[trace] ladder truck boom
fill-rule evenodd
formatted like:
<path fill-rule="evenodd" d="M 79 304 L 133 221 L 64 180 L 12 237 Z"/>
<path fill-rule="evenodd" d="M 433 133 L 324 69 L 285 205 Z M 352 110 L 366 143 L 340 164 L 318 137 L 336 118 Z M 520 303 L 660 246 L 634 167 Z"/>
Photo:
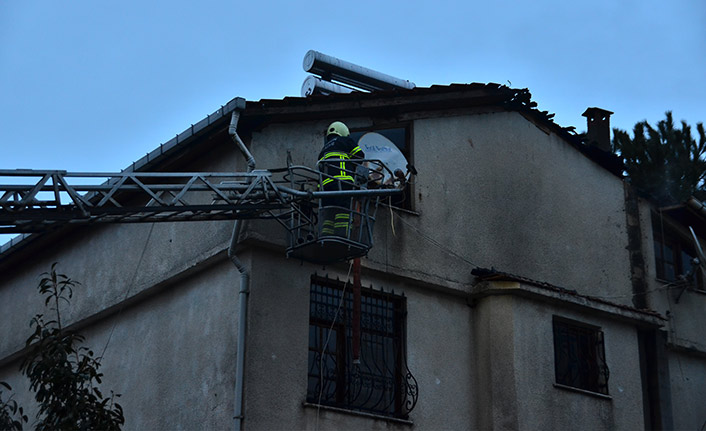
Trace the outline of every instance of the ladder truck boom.
<path fill-rule="evenodd" d="M 285 168 L 244 172 L 142 172 L 126 171 L 115 173 L 81 172 L 74 173 L 57 170 L 0 170 L 0 234 L 17 233 L 41 233 L 67 225 L 82 225 L 100 223 L 137 223 L 253 219 L 273 219 L 288 230 L 290 242 L 287 254 L 311 261 L 329 261 L 332 248 L 339 248 L 340 260 L 367 253 L 372 245 L 372 232 L 375 210 L 380 200 L 402 195 L 410 172 L 405 176 L 399 171 L 392 173 L 380 160 L 361 160 L 356 162 L 350 174 L 358 179 L 352 188 L 348 183 L 344 189 L 323 192 L 318 185 L 328 176 L 322 168 L 316 169 L 291 164 Z M 319 234 L 318 215 L 322 210 L 321 199 L 327 197 L 345 197 L 351 199 L 351 217 L 355 226 L 347 238 L 324 238 Z M 385 172 L 397 178 L 395 184 L 381 184 L 380 180 Z M 322 245 L 330 245 L 323 251 Z"/>
<path fill-rule="evenodd" d="M 73 173 L 55 170 L 0 170 L 0 178 L 15 180 L 0 182 L 0 233 L 22 233 L 43 231 L 58 224 L 159 222 L 248 219 L 281 219 L 292 212 L 299 203 L 319 199 L 326 196 L 374 197 L 397 195 L 403 191 L 396 188 L 374 189 L 357 188 L 352 190 L 319 191 L 316 187 L 322 173 L 303 166 L 292 166 L 276 170 L 255 170 L 251 172 L 168 172 Z"/>

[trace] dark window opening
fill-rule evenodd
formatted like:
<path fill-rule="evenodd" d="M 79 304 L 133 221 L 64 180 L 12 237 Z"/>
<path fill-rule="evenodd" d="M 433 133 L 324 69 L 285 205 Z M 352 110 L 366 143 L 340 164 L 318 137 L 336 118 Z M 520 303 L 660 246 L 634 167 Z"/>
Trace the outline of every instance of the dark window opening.
<path fill-rule="evenodd" d="M 597 328 L 576 323 L 555 317 L 553 322 L 555 364 L 555 378 L 557 384 L 568 386 L 602 394 L 608 394 L 608 385 L 609 371 L 605 357 L 603 332 Z"/>
<path fill-rule="evenodd" d="M 706 290 L 703 274 L 694 263 L 697 254 L 696 254 L 692 238 L 682 236 L 671 226 L 659 222 L 659 220 L 653 220 L 653 228 L 656 278 L 668 282 L 677 282 L 682 281 L 687 282 L 695 288 L 701 290 Z"/>
<path fill-rule="evenodd" d="M 382 135 L 391 141 L 401 152 L 410 164 L 413 163 L 408 128 L 404 127 L 396 127 L 398 128 L 376 129 L 370 129 L 358 130 L 351 132 L 350 137 L 357 142 L 365 134 L 369 132 L 374 132 Z M 391 203 L 395 207 L 411 210 L 413 209 L 412 202 L 412 198 L 411 185 L 408 185 L 403 196 L 392 198 Z"/>
<path fill-rule="evenodd" d="M 344 283 L 313 275 L 311 282 L 307 398 L 308 402 L 406 419 L 417 401 L 417 384 L 406 365 L 404 326 L 406 312 L 405 297 L 367 288 L 361 289 L 360 346 L 360 364 L 354 364 L 352 354 L 352 325 L 353 297 L 351 283 L 344 287 Z"/>

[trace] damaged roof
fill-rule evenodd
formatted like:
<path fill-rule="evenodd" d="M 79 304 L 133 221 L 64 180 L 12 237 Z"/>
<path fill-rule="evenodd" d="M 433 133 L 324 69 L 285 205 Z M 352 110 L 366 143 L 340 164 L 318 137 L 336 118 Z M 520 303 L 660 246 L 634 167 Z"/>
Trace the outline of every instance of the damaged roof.
<path fill-rule="evenodd" d="M 700 238 L 706 238 L 706 203 L 692 196 L 685 203 L 655 209 L 655 216 L 659 217 L 665 215 L 684 227 L 691 227 Z"/>
<path fill-rule="evenodd" d="M 472 83 L 466 84 L 434 85 L 430 87 L 417 87 L 413 89 L 399 89 L 370 92 L 354 92 L 345 94 L 313 95 L 306 97 L 286 97 L 282 99 L 264 99 L 257 101 L 248 101 L 241 120 L 254 130 L 272 122 L 284 122 L 308 120 L 320 118 L 339 118 L 364 115 L 392 117 L 411 112 L 480 107 L 492 107 L 501 111 L 516 111 L 542 129 L 556 134 L 583 154 L 613 174 L 621 178 L 624 169 L 621 159 L 615 155 L 584 143 L 584 136 L 576 134 L 574 126 L 563 127 L 553 121 L 554 114 L 537 109 L 537 103 L 531 100 L 531 92 L 527 89 L 516 89 L 494 83 Z"/>
<path fill-rule="evenodd" d="M 239 131 L 257 130 L 271 123 L 354 116 L 374 116 L 379 115 L 388 117 L 413 112 L 480 107 L 488 107 L 502 111 L 516 111 L 545 131 L 555 133 L 586 156 L 616 176 L 622 177 L 623 168 L 621 160 L 616 156 L 585 144 L 582 137 L 576 134 L 573 127 L 562 127 L 553 121 L 554 114 L 539 110 L 528 89 L 515 89 L 495 83 L 473 83 L 469 84 L 454 84 L 370 92 L 353 92 L 348 94 L 314 95 L 306 97 L 286 97 L 282 99 L 262 99 L 258 101 L 247 101 L 238 97 L 231 99 L 228 103 L 147 154 L 123 170 L 128 171 L 148 171 L 157 169 L 168 161 L 179 157 L 192 148 L 207 134 L 227 130 L 230 113 L 240 111 Z M 0 246 L 0 261 L 19 248 L 38 238 L 41 234 L 24 234 Z"/>

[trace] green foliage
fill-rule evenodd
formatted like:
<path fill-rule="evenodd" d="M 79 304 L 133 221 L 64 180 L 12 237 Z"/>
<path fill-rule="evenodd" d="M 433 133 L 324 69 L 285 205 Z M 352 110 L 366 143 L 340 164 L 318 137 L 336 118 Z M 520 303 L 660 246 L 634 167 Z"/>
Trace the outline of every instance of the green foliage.
<path fill-rule="evenodd" d="M 7 400 L 3 400 L 3 393 L 0 389 L 0 430 L 5 431 L 20 431 L 23 429 L 22 422 L 28 422 L 28 417 L 24 415 L 23 408 L 19 406 L 17 402 L 13 400 L 11 395 Z M 5 388 L 11 391 L 12 389 L 10 385 L 5 382 L 0 381 L 0 386 Z M 17 420 L 14 416 L 18 416 Z"/>
<path fill-rule="evenodd" d="M 665 120 L 660 121 L 654 129 L 646 121 L 638 122 L 633 129 L 633 139 L 627 132 L 614 128 L 613 151 L 623 158 L 628 179 L 637 189 L 648 195 L 660 205 L 681 204 L 694 194 L 704 193 L 704 179 L 706 175 L 706 162 L 703 157 L 706 150 L 706 137 L 702 123 L 697 123 L 698 143 L 692 136 L 690 126 L 682 120 L 680 129 L 674 127 L 672 113 L 667 111 Z"/>
<path fill-rule="evenodd" d="M 45 306 L 49 306 L 52 313 L 50 320 L 46 320 L 43 314 L 37 314 L 31 321 L 30 326 L 34 328 L 34 332 L 27 340 L 27 346 L 32 346 L 30 352 L 21 365 L 21 372 L 30 379 L 30 386 L 39 405 L 37 430 L 119 430 L 124 421 L 122 407 L 114 401 L 119 395 L 113 393 L 105 398 L 96 385 L 101 383 L 100 358 L 96 358 L 91 350 L 81 345 L 85 337 L 66 330 L 62 325 L 61 306 L 69 303 L 73 293 L 73 287 L 79 284 L 62 274 L 56 274 L 56 262 L 50 272 L 43 274 L 38 288 L 40 293 L 45 296 Z"/>

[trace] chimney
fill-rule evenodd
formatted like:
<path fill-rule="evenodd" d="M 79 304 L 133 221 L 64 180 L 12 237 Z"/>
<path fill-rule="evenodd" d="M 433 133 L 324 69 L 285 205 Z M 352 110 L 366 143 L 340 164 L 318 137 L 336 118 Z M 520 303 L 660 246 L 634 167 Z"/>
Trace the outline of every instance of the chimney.
<path fill-rule="evenodd" d="M 587 126 L 586 141 L 589 146 L 593 146 L 607 152 L 611 152 L 610 131 L 610 116 L 614 112 L 595 107 L 590 107 L 581 115 L 587 118 Z"/>

